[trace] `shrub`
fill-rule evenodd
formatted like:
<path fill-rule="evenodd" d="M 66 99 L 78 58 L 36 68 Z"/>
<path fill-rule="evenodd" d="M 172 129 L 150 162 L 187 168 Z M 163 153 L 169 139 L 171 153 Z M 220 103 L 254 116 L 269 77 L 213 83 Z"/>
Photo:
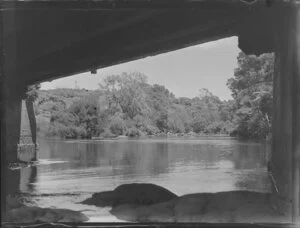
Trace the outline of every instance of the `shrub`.
<path fill-rule="evenodd" d="M 56 123 L 51 123 L 48 130 L 46 135 L 50 137 L 57 136 L 64 139 L 65 138 L 83 138 L 87 137 L 87 133 L 83 126 L 78 126 L 80 127 L 74 126 L 66 126 L 60 123 L 54 122 Z"/>
<path fill-rule="evenodd" d="M 136 128 L 129 128 L 128 130 L 127 128 L 126 135 L 127 136 L 132 137 L 136 137 L 141 135 L 141 132 Z"/>
<path fill-rule="evenodd" d="M 118 135 L 122 135 L 125 129 L 126 129 L 125 124 L 123 119 L 118 116 L 114 117 L 113 117 L 109 126 L 110 131 L 114 134 Z"/>
<path fill-rule="evenodd" d="M 148 135 L 153 135 L 159 132 L 159 129 L 155 126 L 153 126 L 149 124 L 145 125 L 140 129 Z"/>
<path fill-rule="evenodd" d="M 87 137 L 87 133 L 86 129 L 82 126 L 78 127 L 72 127 L 72 129 L 75 133 L 76 138 L 85 138 Z"/>
<path fill-rule="evenodd" d="M 201 119 L 194 119 L 192 123 L 192 128 L 194 132 L 198 133 L 203 132 L 206 126 L 207 126 L 207 122 L 205 120 Z"/>
<path fill-rule="evenodd" d="M 223 132 L 224 127 L 224 123 L 220 121 L 221 122 L 213 122 L 206 126 L 204 131 L 205 133 L 216 134 Z"/>
<path fill-rule="evenodd" d="M 101 136 L 105 138 L 110 137 L 116 136 L 112 133 L 111 132 L 110 130 L 106 128 L 107 129 L 103 129 L 105 130 L 101 133 Z"/>

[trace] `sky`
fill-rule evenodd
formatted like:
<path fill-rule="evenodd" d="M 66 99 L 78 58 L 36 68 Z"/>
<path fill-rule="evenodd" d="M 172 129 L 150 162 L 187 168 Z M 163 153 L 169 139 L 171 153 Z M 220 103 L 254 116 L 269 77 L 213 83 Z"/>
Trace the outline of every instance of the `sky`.
<path fill-rule="evenodd" d="M 89 72 L 75 75 L 47 82 L 41 83 L 41 89 L 70 88 L 78 87 L 92 90 L 99 88 L 99 83 L 107 76 L 113 74 L 119 74 L 123 72 L 131 72 L 138 71 L 145 74 L 148 78 L 148 83 L 164 85 L 168 89 L 177 97 L 187 97 L 191 98 L 197 96 L 200 88 L 206 88 L 215 95 L 224 100 L 232 99 L 231 93 L 226 84 L 227 80 L 233 76 L 234 70 L 237 66 L 237 56 L 240 51 L 238 47 L 238 42 L 237 37 L 232 37 L 195 46 L 133 61 L 105 68 L 98 69 L 96 75 Z"/>

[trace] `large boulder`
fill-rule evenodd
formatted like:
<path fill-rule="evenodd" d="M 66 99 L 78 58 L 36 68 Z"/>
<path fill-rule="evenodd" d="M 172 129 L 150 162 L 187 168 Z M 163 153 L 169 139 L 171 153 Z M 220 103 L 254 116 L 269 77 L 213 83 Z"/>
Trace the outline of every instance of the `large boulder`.
<path fill-rule="evenodd" d="M 177 198 L 177 195 L 162 187 L 154 184 L 142 183 L 133 183 L 131 184 L 127 184 L 121 185 L 112 191 L 106 191 L 98 193 L 93 194 L 92 197 L 85 200 L 80 203 L 84 204 L 93 205 L 101 207 L 110 206 L 115 207 L 119 205 L 125 204 L 144 205 L 149 205 L 163 202 L 168 201 L 172 199 Z"/>
<path fill-rule="evenodd" d="M 176 203 L 178 198 L 175 198 L 168 201 L 160 203 L 149 205 L 124 204 L 114 207 L 110 210 L 110 213 L 115 216 L 119 219 L 134 222 L 140 221 L 141 222 L 173 222 L 175 221 L 174 212 L 174 207 Z"/>
<path fill-rule="evenodd" d="M 289 216 L 280 213 L 277 206 L 274 204 L 284 204 L 284 202 L 275 195 L 268 193 L 264 193 L 245 191 L 228 191 L 230 192 L 206 193 L 200 193 L 185 195 L 162 203 L 150 205 L 132 205 L 132 204 L 117 206 L 110 211 L 110 212 L 118 218 L 133 222 L 192 222 L 215 223 L 237 223 L 262 222 L 266 223 L 275 222 L 282 223 L 291 221 Z"/>
<path fill-rule="evenodd" d="M 43 208 L 35 206 L 28 206 L 21 202 L 23 200 L 18 196 L 14 196 L 10 195 L 6 197 L 6 211 L 3 217 L 3 221 L 7 223 L 31 223 L 44 222 L 48 223 L 57 222 L 84 222 L 89 220 L 89 218 L 80 212 L 67 209 L 47 208 Z"/>
<path fill-rule="evenodd" d="M 4 221 L 7 222 L 29 223 L 44 222 L 50 223 L 53 222 L 84 222 L 89 220 L 87 216 L 86 216 L 80 212 L 66 209 L 44 208 L 37 207 L 23 206 L 22 207 L 11 209 L 8 211 L 4 217 Z"/>

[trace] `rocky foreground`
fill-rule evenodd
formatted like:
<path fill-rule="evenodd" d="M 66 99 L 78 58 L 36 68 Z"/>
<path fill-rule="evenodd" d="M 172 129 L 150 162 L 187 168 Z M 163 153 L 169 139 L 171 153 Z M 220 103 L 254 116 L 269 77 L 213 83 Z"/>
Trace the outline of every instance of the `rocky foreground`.
<path fill-rule="evenodd" d="M 201 193 L 185 195 L 179 197 L 160 186 L 152 184 L 130 184 L 122 185 L 111 191 L 96 193 L 91 197 L 81 203 L 93 205 L 100 207 L 112 206 L 110 213 L 119 219 L 132 222 L 181 222 L 234 223 L 290 223 L 291 221 L 288 211 L 289 206 L 287 202 L 274 194 L 245 191 L 234 191 L 214 193 Z"/>
<path fill-rule="evenodd" d="M 129 184 L 119 186 L 114 190 L 95 194 L 81 203 L 103 207 L 111 207 L 110 214 L 123 221 L 136 222 L 188 222 L 211 223 L 291 223 L 291 218 L 288 211 L 289 205 L 286 201 L 273 194 L 245 191 L 234 191 L 214 193 L 198 193 L 181 196 L 177 196 L 168 190 L 156 185 L 150 184 Z M 66 209 L 46 208 L 42 208 L 34 206 L 26 206 L 15 198 L 7 197 L 7 212 L 4 217 L 4 222 L 29 223 L 41 222 L 45 223 L 62 222 L 85 222 L 90 219 L 81 212 Z"/>
<path fill-rule="evenodd" d="M 34 206 L 27 206 L 22 203 L 16 197 L 7 197 L 6 207 L 7 207 L 6 213 L 2 219 L 4 223 L 37 223 L 44 222 L 42 223 L 65 222 L 84 222 L 89 220 L 87 216 L 80 212 L 66 209 L 47 208 L 43 208 Z"/>
<path fill-rule="evenodd" d="M 162 203 L 150 205 L 125 204 L 114 207 L 110 212 L 118 218 L 123 220 L 135 222 L 188 222 L 221 223 L 290 223 L 291 219 L 286 213 L 282 213 L 287 206 L 284 201 L 270 194 L 245 191 L 229 191 L 231 192 L 207 193 L 201 193 L 182 196 Z"/>

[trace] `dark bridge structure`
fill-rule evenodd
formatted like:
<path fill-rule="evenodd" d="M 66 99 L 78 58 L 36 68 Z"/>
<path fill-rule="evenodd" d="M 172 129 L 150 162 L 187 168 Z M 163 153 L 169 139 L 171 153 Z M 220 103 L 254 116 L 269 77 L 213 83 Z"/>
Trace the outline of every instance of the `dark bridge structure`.
<path fill-rule="evenodd" d="M 26 86 L 35 83 L 47 81 L 87 71 L 95 72 L 95 70 L 121 63 L 227 37 L 238 36 L 239 48 L 247 54 L 257 55 L 268 52 L 274 52 L 276 56 L 274 82 L 274 113 L 272 142 L 271 170 L 278 187 L 278 194 L 288 198 L 291 203 L 290 209 L 295 219 L 299 214 L 299 177 L 300 141 L 300 4 L 297 0 L 274 0 L 204 0 L 41 0 L 13 1 L 5 0 L 0 3 L 1 23 L 1 106 L 1 186 L 8 186 L 9 179 L 6 170 L 8 163 L 18 162 L 17 147 L 20 135 L 20 124 L 21 102 Z M 2 189 L 2 199 L 11 191 L 8 187 Z"/>

